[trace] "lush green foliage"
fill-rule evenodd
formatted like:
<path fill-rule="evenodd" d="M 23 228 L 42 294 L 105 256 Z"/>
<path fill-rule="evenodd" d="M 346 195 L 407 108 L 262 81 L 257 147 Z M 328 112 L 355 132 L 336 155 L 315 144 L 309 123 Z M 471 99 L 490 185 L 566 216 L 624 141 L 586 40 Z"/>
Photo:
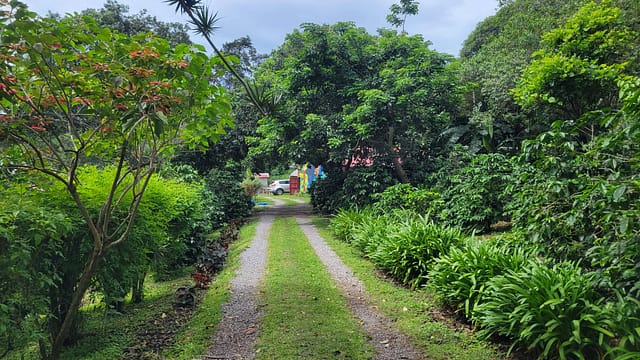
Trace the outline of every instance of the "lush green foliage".
<path fill-rule="evenodd" d="M 543 358 L 577 359 L 596 358 L 601 355 L 600 350 L 604 345 L 604 340 L 613 336 L 609 324 L 598 306 L 601 301 L 594 288 L 594 274 L 585 274 L 576 263 L 562 263 L 551 266 L 533 261 L 519 271 L 511 271 L 504 275 L 495 277 L 489 281 L 483 302 L 477 306 L 474 320 L 481 324 L 485 335 L 499 335 L 506 336 L 514 340 L 512 347 L 521 346 L 530 351 L 536 352 Z"/>
<path fill-rule="evenodd" d="M 120 3 L 116 0 L 105 0 L 103 8 L 97 9 L 87 9 L 81 12 L 80 15 L 91 17 L 102 27 L 111 29 L 127 35 L 132 36 L 139 34 L 153 33 L 158 36 L 168 39 L 172 46 L 191 43 L 188 33 L 188 27 L 180 23 L 159 21 L 155 16 L 150 15 L 144 10 L 136 14 L 129 15 L 129 6 Z"/>
<path fill-rule="evenodd" d="M 1 346 L 0 353 L 16 348 L 20 348 L 33 341 L 42 341 L 47 338 L 46 326 L 49 316 L 41 317 L 40 314 L 50 314 L 50 301 L 48 291 L 62 281 L 61 274 L 55 272 L 59 265 L 57 259 L 64 246 L 63 242 L 73 231 L 73 222 L 66 214 L 42 201 L 38 190 L 34 188 L 25 190 L 15 187 L 2 191 L 0 198 L 0 268 L 0 340 Z"/>
<path fill-rule="evenodd" d="M 544 0 L 517 0 L 509 1 L 498 9 L 495 15 L 489 17 L 480 23 L 466 40 L 460 54 L 462 61 L 462 80 L 468 93 L 464 104 L 467 121 L 462 121 L 454 133 L 464 132 L 465 136 L 460 139 L 461 143 L 468 145 L 472 151 L 486 150 L 514 154 L 519 151 L 521 141 L 532 137 L 545 129 L 549 122 L 548 117 L 555 118 L 555 114 L 544 112 L 523 111 L 516 103 L 511 93 L 524 68 L 531 62 L 532 54 L 540 48 L 540 37 L 546 32 L 559 26 L 577 10 L 587 0 Z"/>
<path fill-rule="evenodd" d="M 600 272 L 599 285 L 609 289 L 621 288 L 635 296 L 639 295 L 638 272 L 640 264 L 638 248 L 638 226 L 640 218 L 637 209 L 640 129 L 638 125 L 639 112 L 637 99 L 640 94 L 640 80 L 622 84 L 624 106 L 622 111 L 610 113 L 595 113 L 584 116 L 578 122 L 556 122 L 552 131 L 542 134 L 537 140 L 526 143 L 520 160 L 534 163 L 535 168 L 523 175 L 523 180 L 515 199 L 514 219 L 517 226 L 527 232 L 533 241 L 544 245 L 548 255 L 562 259 L 587 259 L 585 266 L 596 269 Z M 582 129 L 586 126 L 596 126 L 601 129 L 599 134 L 586 144 L 581 145 Z"/>
<path fill-rule="evenodd" d="M 535 255 L 534 249 L 529 249 L 511 235 L 497 237 L 490 239 L 483 239 L 471 238 L 467 239 L 463 246 L 453 248 L 446 254 L 442 255 L 437 259 L 428 276 L 428 286 L 445 304 L 463 313 L 466 318 L 470 319 L 477 305 L 483 302 L 487 287 L 487 283 L 494 277 L 511 271 L 516 272 L 522 269 Z"/>
<path fill-rule="evenodd" d="M 371 207 L 364 207 L 362 208 L 353 208 L 349 210 L 344 209 L 340 209 L 332 219 L 331 224 L 331 228 L 338 239 L 351 243 L 355 240 L 353 236 L 355 228 L 365 220 L 374 216 L 374 213 Z"/>
<path fill-rule="evenodd" d="M 586 112 L 603 108 L 618 107 L 618 90 L 616 86 L 616 80 L 634 69 L 637 56 L 633 51 L 640 37 L 622 17 L 622 10 L 614 6 L 613 0 L 607 0 L 600 3 L 590 2 L 581 7 L 563 26 L 549 31 L 542 36 L 542 49 L 533 54 L 533 61 L 525 69 L 514 91 L 514 97 L 521 105 L 530 106 L 539 102 L 546 102 L 560 108 L 560 113 L 564 119 L 576 119 Z"/>
<path fill-rule="evenodd" d="M 459 90 L 454 85 L 457 68 L 451 65 L 452 57 L 429 49 L 429 43 L 420 36 L 409 36 L 386 29 L 374 37 L 349 22 L 331 25 L 304 24 L 301 31 L 297 30 L 287 36 L 285 43 L 256 70 L 256 79 L 282 100 L 269 116 L 260 120 L 249 153 L 252 162 L 268 164 L 307 161 L 325 166 L 330 179 L 317 187 L 328 186 L 326 191 L 319 189 L 313 203 L 321 211 L 334 211 L 350 202 L 358 205 L 370 203 L 370 195 L 398 182 L 417 182 L 424 172 L 425 163 L 442 148 L 436 139 L 456 115 Z M 345 199 L 341 205 L 336 199 Z"/>
<path fill-rule="evenodd" d="M 491 225 L 504 220 L 509 220 L 509 216 L 504 213 L 504 207 L 511 201 L 511 194 L 508 190 L 510 186 L 515 180 L 513 163 L 505 156 L 498 153 L 475 155 L 468 164 L 462 167 L 452 169 L 448 166 L 442 169 L 440 179 L 433 188 L 440 194 L 440 206 L 436 208 L 437 212 L 433 214 L 442 222 L 451 226 L 458 226 L 468 231 L 473 230 L 483 232 L 488 231 Z"/>
<path fill-rule="evenodd" d="M 368 257 L 378 266 L 399 281 L 414 288 L 424 285 L 427 275 L 438 257 L 448 253 L 451 248 L 462 245 L 464 237 L 459 229 L 438 225 L 415 213 L 407 210 L 398 210 L 385 213 L 377 213 L 368 209 L 363 210 L 341 210 L 332 222 L 332 227 L 336 232 L 337 236 L 351 243 Z"/>
<path fill-rule="evenodd" d="M 310 189 L 311 203 L 314 208 L 324 213 L 333 213 L 342 208 L 361 207 L 373 204 L 376 194 L 397 183 L 390 168 L 382 165 L 373 165 L 368 167 L 357 167 L 344 171 L 339 167 L 327 167 L 333 171 L 325 169 L 330 175 L 323 179 L 317 180 Z"/>
<path fill-rule="evenodd" d="M 433 204 L 438 202 L 439 194 L 429 190 L 414 187 L 409 184 L 398 184 L 387 188 L 381 193 L 375 194 L 373 198 L 375 202 L 372 206 L 379 212 L 384 212 L 391 209 L 404 209 L 413 211 L 419 214 L 427 214 L 437 206 Z"/>
<path fill-rule="evenodd" d="M 90 233 L 69 196 L 65 197 L 60 185 L 40 182 L 41 188 L 34 184 L 24 190 L 26 184 L 20 183 L 2 191 L 0 247 L 3 252 L 12 256 L 0 258 L 3 293 L 0 297 L 0 323 L 7 345 L 17 347 L 31 341 L 48 339 L 47 332 L 56 329 L 70 299 L 72 289 L 91 250 L 87 242 Z M 205 209 L 199 194 L 201 186 L 153 176 L 147 188 L 147 194 L 141 203 L 129 239 L 104 257 L 103 264 L 92 278 L 93 289 L 101 293 L 100 299 L 112 309 L 121 311 L 125 295 L 133 291 L 133 301 L 141 301 L 143 281 L 150 270 L 160 277 L 184 265 L 186 255 L 194 237 L 206 237 L 210 228 L 202 225 Z M 97 217 L 109 190 L 108 184 L 116 171 L 112 166 L 100 170 L 94 167 L 83 167 L 78 174 L 81 185 L 78 189 L 91 215 Z M 117 222 L 127 215 L 127 209 L 123 204 L 114 214 L 113 222 Z"/>
<path fill-rule="evenodd" d="M 125 241 L 132 232 L 143 195 L 160 161 L 181 139 L 193 146 L 201 146 L 218 137 L 221 128 L 232 123 L 224 89 L 211 84 L 212 69 L 216 61 L 205 56 L 203 47 L 191 47 L 185 44 L 172 47 L 166 40 L 145 34 L 131 37 L 99 27 L 93 19 L 73 16 L 62 19 L 38 18 L 19 2 L 3 2 L 0 23 L 2 30 L 0 92 L 2 163 L 9 168 L 44 174 L 59 183 L 74 203 L 90 237 L 79 237 L 74 243 L 78 252 L 85 251 L 89 256 L 82 262 L 79 276 L 66 279 L 69 283 L 60 295 L 71 299 L 67 302 L 58 302 L 59 312 L 55 322 L 49 322 L 52 342 L 41 341 L 42 356 L 57 357 L 73 329 L 82 300 L 109 251 Z M 98 213 L 92 213 L 92 194 L 86 197 L 81 192 L 82 185 L 79 181 L 82 164 L 114 165 L 115 170 L 105 187 L 107 194 L 95 208 Z M 138 259 L 145 255 L 133 254 Z"/>
<path fill-rule="evenodd" d="M 241 186 L 241 176 L 224 169 L 212 169 L 205 178 L 205 183 L 206 191 L 204 195 L 207 199 L 207 201 L 211 215 L 210 220 L 213 228 L 219 228 L 231 220 L 242 218 L 249 215 L 252 207 L 251 202 L 251 197 L 244 192 Z"/>
<path fill-rule="evenodd" d="M 449 227 L 434 223 L 422 217 L 408 217 L 398 225 L 389 227 L 384 231 L 385 237 L 369 255 L 373 261 L 395 278 L 414 289 L 426 283 L 428 274 L 432 268 L 437 258 L 448 253 L 452 247 L 459 246 L 463 241 L 464 237 L 460 229 Z"/>

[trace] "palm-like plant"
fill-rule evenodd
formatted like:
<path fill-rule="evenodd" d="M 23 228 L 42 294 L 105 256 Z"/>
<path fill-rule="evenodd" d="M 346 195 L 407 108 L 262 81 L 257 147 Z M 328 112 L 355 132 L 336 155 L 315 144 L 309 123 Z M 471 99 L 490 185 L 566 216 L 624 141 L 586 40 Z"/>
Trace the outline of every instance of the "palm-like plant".
<path fill-rule="evenodd" d="M 175 6 L 175 11 L 187 15 L 193 31 L 197 34 L 201 35 L 205 38 L 216 54 L 222 61 L 224 65 L 240 83 L 249 97 L 252 103 L 257 107 L 261 114 L 266 116 L 267 114 L 258 98 L 256 88 L 249 85 L 214 43 L 211 37 L 214 32 L 220 28 L 216 25 L 219 20 L 217 12 L 213 13 L 206 5 L 204 5 L 202 0 L 163 0 L 171 6 Z"/>

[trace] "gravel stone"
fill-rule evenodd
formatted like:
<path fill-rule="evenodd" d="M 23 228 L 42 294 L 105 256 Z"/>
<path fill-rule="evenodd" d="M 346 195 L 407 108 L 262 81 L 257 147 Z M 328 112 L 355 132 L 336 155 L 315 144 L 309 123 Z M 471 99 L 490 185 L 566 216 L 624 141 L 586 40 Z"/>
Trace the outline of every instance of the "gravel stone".
<path fill-rule="evenodd" d="M 231 295 L 229 301 L 223 305 L 223 316 L 206 355 L 201 359 L 252 359 L 256 356 L 254 347 L 262 317 L 262 312 L 258 306 L 258 300 L 260 282 L 264 275 L 266 266 L 267 242 L 269 231 L 275 217 L 267 213 L 262 213 L 256 229 L 256 235 L 251 244 L 240 256 L 240 266 L 231 284 Z"/>
<path fill-rule="evenodd" d="M 298 223 L 318 256 L 342 292 L 353 315 L 361 320 L 366 333 L 371 337 L 371 342 L 376 352 L 374 359 L 383 360 L 410 359 L 424 359 L 420 352 L 415 349 L 407 337 L 397 331 L 393 328 L 390 320 L 379 313 L 370 303 L 364 285 L 342 261 L 320 235 L 308 217 L 295 217 Z"/>
<path fill-rule="evenodd" d="M 206 355 L 201 356 L 201 360 L 222 359 L 251 360 L 255 358 L 255 345 L 263 315 L 260 309 L 259 286 L 265 272 L 269 230 L 276 216 L 294 216 L 320 259 L 346 298 L 350 310 L 355 317 L 359 318 L 376 352 L 373 359 L 382 360 L 410 359 L 417 360 L 425 359 L 413 346 L 407 337 L 401 334 L 393 328 L 391 321 L 379 313 L 371 304 L 362 283 L 326 243 L 311 222 L 309 215 L 312 208 L 307 204 L 299 204 L 295 206 L 282 205 L 278 200 L 277 205 L 271 206 L 259 213 L 260 219 L 257 228 L 256 235 L 251 244 L 241 255 L 241 264 L 231 285 L 231 296 L 229 302 L 223 305 L 223 317 Z"/>

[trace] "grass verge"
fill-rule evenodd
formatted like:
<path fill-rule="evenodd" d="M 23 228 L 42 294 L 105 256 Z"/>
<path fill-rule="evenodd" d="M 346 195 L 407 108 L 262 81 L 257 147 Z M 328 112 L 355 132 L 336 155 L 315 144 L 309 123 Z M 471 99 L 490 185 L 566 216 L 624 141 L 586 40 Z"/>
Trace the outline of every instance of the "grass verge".
<path fill-rule="evenodd" d="M 229 251 L 225 267 L 213 280 L 206 294 L 193 317 L 181 330 L 176 336 L 175 345 L 164 353 L 167 359 L 192 359 L 205 353 L 210 343 L 210 337 L 215 331 L 222 317 L 222 305 L 227 302 L 230 296 L 230 284 L 240 264 L 239 259 L 241 254 L 250 244 L 256 233 L 257 219 L 253 219 L 241 228 L 238 240 L 230 244 Z"/>
<path fill-rule="evenodd" d="M 455 359 L 460 360 L 475 360 L 502 359 L 506 357 L 503 353 L 494 349 L 492 345 L 474 338 L 473 334 L 465 328 L 447 320 L 446 316 L 442 316 L 430 294 L 425 290 L 413 291 L 397 285 L 390 281 L 378 275 L 378 271 L 371 262 L 363 258 L 358 251 L 348 244 L 335 239 L 329 225 L 329 218 L 314 217 L 313 222 L 321 235 L 344 262 L 364 284 L 372 302 L 383 314 L 394 320 L 399 330 L 413 339 L 414 343 L 427 358 L 435 360 Z"/>
<path fill-rule="evenodd" d="M 267 271 L 263 285 L 264 318 L 257 344 L 257 359 L 370 359 L 374 351 L 367 342 L 366 335 L 347 309 L 346 303 L 327 272 L 301 231 L 293 217 L 276 218 L 270 234 Z"/>
<path fill-rule="evenodd" d="M 165 314 L 173 313 L 173 304 L 176 289 L 183 286 L 192 286 L 192 281 L 187 271 L 184 276 L 167 281 L 155 282 L 150 279 L 145 282 L 145 297 L 143 302 L 139 304 L 128 303 L 123 314 L 106 312 L 103 305 L 92 303 L 81 309 L 82 334 L 76 343 L 65 348 L 60 357 L 61 360 L 109 360 L 123 358 L 123 350 L 133 345 L 138 340 L 137 335 L 152 331 L 165 320 Z M 174 339 L 168 337 L 162 340 L 171 341 L 174 345 L 163 354 L 167 359 L 191 359 L 204 353 L 210 344 L 209 334 L 213 332 L 221 317 L 221 306 L 229 297 L 229 285 L 239 264 L 239 254 L 248 246 L 255 235 L 257 221 L 253 220 L 241 229 L 238 241 L 231 243 L 225 269 L 217 275 L 192 318 L 178 333 Z M 36 345 L 32 345 L 6 355 L 7 360 L 41 359 Z M 154 354 L 148 354 L 151 359 Z"/>
<path fill-rule="evenodd" d="M 269 205 L 273 205 L 274 203 L 274 201 L 272 199 L 272 195 L 261 194 L 254 197 L 254 200 L 256 204 L 262 203 L 266 203 Z"/>
<path fill-rule="evenodd" d="M 163 282 L 154 282 L 150 279 L 145 282 L 145 298 L 143 302 L 138 304 L 128 303 L 124 313 L 107 313 L 102 305 L 97 306 L 93 304 L 87 306 L 81 310 L 82 333 L 77 341 L 72 345 L 65 348 L 59 357 L 63 360 L 95 360 L 105 360 L 118 359 L 123 356 L 123 349 L 127 348 L 136 338 L 137 334 L 145 331 L 150 328 L 149 324 L 161 319 L 163 313 L 169 313 L 172 309 L 175 289 L 181 286 L 190 285 L 191 281 L 187 275 L 183 277 Z M 7 358 L 12 360 L 23 359 L 41 359 L 35 345 L 10 354 Z"/>

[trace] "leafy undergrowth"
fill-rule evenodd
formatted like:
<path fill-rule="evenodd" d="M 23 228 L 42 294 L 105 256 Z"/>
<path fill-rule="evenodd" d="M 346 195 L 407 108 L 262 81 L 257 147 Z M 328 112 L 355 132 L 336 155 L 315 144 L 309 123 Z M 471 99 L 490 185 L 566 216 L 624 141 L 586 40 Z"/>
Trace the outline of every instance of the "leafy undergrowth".
<path fill-rule="evenodd" d="M 373 351 L 367 343 L 366 334 L 348 311 L 347 304 L 308 242 L 293 217 L 276 218 L 270 234 L 267 271 L 263 285 L 264 317 L 257 345 L 257 359 L 370 359 Z"/>
<path fill-rule="evenodd" d="M 181 325 L 185 324 L 191 315 L 191 309 L 174 309 L 175 289 L 184 286 L 191 286 L 191 279 L 186 275 L 179 278 L 163 282 L 154 282 L 149 279 L 145 285 L 145 300 L 140 304 L 127 303 L 124 313 L 105 312 L 104 307 L 90 305 L 85 307 L 82 312 L 82 333 L 73 345 L 66 347 L 59 359 L 79 360 L 84 359 L 107 360 L 123 358 L 128 359 L 146 359 L 159 358 L 163 350 L 173 342 L 173 335 Z M 9 355 L 7 359 L 40 359 L 36 345 Z"/>
<path fill-rule="evenodd" d="M 374 306 L 394 321 L 400 331 L 410 336 L 415 344 L 429 359 L 438 360 L 452 359 L 463 360 L 503 359 L 507 356 L 491 344 L 476 339 L 468 326 L 458 321 L 453 317 L 439 309 L 432 295 L 426 290 L 413 291 L 397 284 L 381 275 L 372 262 L 361 257 L 358 250 L 346 243 L 335 239 L 329 226 L 329 219 L 315 217 L 313 221 L 318 230 L 323 237 L 344 262 L 364 284 Z"/>
<path fill-rule="evenodd" d="M 96 299 L 82 310 L 82 334 L 72 346 L 67 347 L 61 355 L 60 360 L 78 360 L 147 359 L 191 359 L 204 353 L 209 344 L 209 337 L 221 317 L 221 305 L 227 300 L 229 284 L 238 266 L 239 255 L 249 244 L 255 233 L 256 221 L 252 221 L 241 229 L 238 240 L 230 245 L 226 268 L 216 275 L 208 290 L 195 290 L 195 305 L 188 307 L 176 307 L 176 289 L 193 286 L 193 282 L 188 274 L 172 280 L 161 282 L 153 282 L 151 278 L 145 282 L 145 297 L 143 302 L 138 304 L 127 303 L 124 313 L 106 312 Z M 37 345 L 14 352 L 7 356 L 7 360 L 39 359 Z"/>

